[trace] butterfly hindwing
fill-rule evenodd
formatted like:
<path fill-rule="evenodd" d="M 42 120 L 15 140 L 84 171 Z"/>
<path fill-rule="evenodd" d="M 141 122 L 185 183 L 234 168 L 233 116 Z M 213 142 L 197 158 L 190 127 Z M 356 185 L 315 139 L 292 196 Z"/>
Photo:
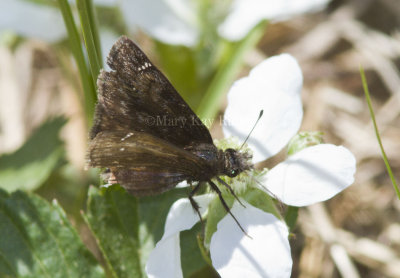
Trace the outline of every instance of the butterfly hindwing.
<path fill-rule="evenodd" d="M 150 61 L 134 42 L 123 36 L 113 46 L 108 57 L 107 62 L 113 71 L 109 72 L 102 70 L 98 78 L 98 96 L 99 100 L 96 109 L 95 123 L 89 136 L 93 139 L 100 132 L 110 130 L 127 130 L 144 132 L 165 140 L 177 146 L 182 147 L 197 143 L 207 143 L 212 144 L 212 139 L 208 130 L 165 77 Z"/>
<path fill-rule="evenodd" d="M 144 167 L 141 168 L 115 169 L 113 173 L 118 183 L 123 184 L 124 188 L 130 193 L 136 196 L 150 195 L 157 194 L 167 191 L 171 189 L 176 186 L 180 182 L 188 179 L 188 177 L 181 173 L 176 173 L 164 172 L 164 168 L 156 168 Z"/>
<path fill-rule="evenodd" d="M 191 180 L 195 178 L 201 170 L 206 172 L 210 170 L 204 160 L 189 152 L 170 144 L 163 140 L 146 133 L 139 132 L 105 131 L 98 134 L 90 143 L 88 155 L 88 163 L 91 167 L 104 168 L 109 168 L 115 177 L 117 182 L 121 184 L 129 191 L 137 195 L 151 194 L 165 191 L 173 187 L 178 183 L 184 180 Z"/>

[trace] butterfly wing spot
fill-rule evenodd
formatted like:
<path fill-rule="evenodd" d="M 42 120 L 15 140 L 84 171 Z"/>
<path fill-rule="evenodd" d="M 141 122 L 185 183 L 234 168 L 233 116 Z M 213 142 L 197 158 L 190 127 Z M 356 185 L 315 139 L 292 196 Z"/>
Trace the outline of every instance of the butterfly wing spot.
<path fill-rule="evenodd" d="M 123 141 L 124 141 L 133 135 L 133 133 L 129 132 L 131 133 L 129 133 L 124 137 L 120 140 Z"/>
<path fill-rule="evenodd" d="M 140 71 L 142 71 L 152 66 L 151 65 L 151 64 L 147 62 L 145 62 L 144 65 L 143 65 L 137 69 Z"/>

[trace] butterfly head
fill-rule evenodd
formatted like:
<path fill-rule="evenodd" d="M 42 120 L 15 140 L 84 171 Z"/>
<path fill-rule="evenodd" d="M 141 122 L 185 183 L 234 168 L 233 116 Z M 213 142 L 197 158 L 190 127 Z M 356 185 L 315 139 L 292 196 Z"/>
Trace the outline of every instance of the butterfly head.
<path fill-rule="evenodd" d="M 223 174 L 227 175 L 229 177 L 235 177 L 244 171 L 249 170 L 253 167 L 253 166 L 251 162 L 252 155 L 246 152 L 240 152 L 237 150 L 230 148 L 229 148 L 224 151 L 224 169 Z"/>

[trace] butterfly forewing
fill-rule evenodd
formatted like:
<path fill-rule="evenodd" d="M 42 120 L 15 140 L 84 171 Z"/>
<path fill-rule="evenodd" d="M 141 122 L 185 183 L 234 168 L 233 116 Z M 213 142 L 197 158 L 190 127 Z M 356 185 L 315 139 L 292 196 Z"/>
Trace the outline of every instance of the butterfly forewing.
<path fill-rule="evenodd" d="M 99 101 L 96 108 L 95 122 L 90 135 L 92 140 L 100 131 L 115 130 L 127 130 L 144 132 L 163 139 L 181 148 L 192 144 L 205 143 L 212 144 L 212 139 L 208 129 L 204 126 L 196 115 L 177 92 L 164 75 L 155 67 L 141 50 L 130 40 L 123 36 L 113 46 L 108 57 L 107 62 L 113 72 L 102 71 L 98 78 L 98 95 Z"/>

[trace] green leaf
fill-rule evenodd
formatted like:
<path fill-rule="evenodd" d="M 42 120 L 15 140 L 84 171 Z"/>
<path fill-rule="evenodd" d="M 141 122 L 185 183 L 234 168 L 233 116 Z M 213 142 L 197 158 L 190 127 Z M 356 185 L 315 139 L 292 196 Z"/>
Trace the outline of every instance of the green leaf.
<path fill-rule="evenodd" d="M 289 205 L 285 214 L 285 221 L 288 227 L 290 232 L 294 232 L 293 231 L 296 225 L 298 216 L 298 207 L 290 206 Z"/>
<path fill-rule="evenodd" d="M 273 200 L 270 195 L 263 191 L 259 189 L 255 188 L 249 188 L 243 196 L 243 197 L 247 202 L 253 206 L 258 208 L 268 213 L 272 214 L 279 219 L 282 219 L 282 217 L 277 209 Z"/>
<path fill-rule="evenodd" d="M 197 223 L 192 229 L 185 231 L 181 232 L 180 235 L 181 258 L 181 262 L 183 274 L 184 277 L 189 277 L 202 269 L 207 265 L 201 253 L 198 245 L 197 236 L 202 233 L 202 223 Z"/>
<path fill-rule="evenodd" d="M 141 266 L 139 234 L 138 207 L 138 202 L 136 198 L 128 194 L 119 185 L 116 185 L 100 190 L 94 187 L 89 188 L 88 212 L 85 215 L 85 219 L 96 238 L 100 248 L 111 272 L 114 277 L 143 277 Z"/>
<path fill-rule="evenodd" d="M 93 187 L 89 189 L 88 211 L 84 216 L 91 229 L 94 234 L 113 277 L 144 277 L 144 270 L 149 254 L 153 250 L 155 245 L 161 238 L 163 233 L 166 216 L 173 202 L 182 197 L 187 197 L 187 193 L 185 189 L 174 189 L 159 195 L 137 198 L 129 194 L 117 184 L 110 187 L 99 189 Z"/>
<path fill-rule="evenodd" d="M 10 194 L 0 189 L 0 277 L 104 277 L 104 271 L 81 241 L 76 231 L 69 222 L 65 213 L 55 201 L 51 204 L 36 195 L 24 193 L 20 191 Z"/>
<path fill-rule="evenodd" d="M 208 250 L 212 236 L 215 232 L 217 229 L 217 225 L 222 218 L 224 218 L 227 213 L 220 200 L 217 196 L 210 203 L 208 209 L 209 213 L 208 213 L 205 231 L 204 245 Z M 229 208 L 231 208 L 233 204 L 234 200 L 234 199 L 233 195 L 229 194 L 223 194 L 223 197 Z"/>
<path fill-rule="evenodd" d="M 60 117 L 46 122 L 36 130 L 22 147 L 13 153 L 4 155 L 0 157 L 0 188 L 3 188 L 10 192 L 14 191 L 17 189 L 34 190 L 44 183 L 53 171 L 63 163 L 64 151 L 63 144 L 58 135 L 66 120 Z"/>

